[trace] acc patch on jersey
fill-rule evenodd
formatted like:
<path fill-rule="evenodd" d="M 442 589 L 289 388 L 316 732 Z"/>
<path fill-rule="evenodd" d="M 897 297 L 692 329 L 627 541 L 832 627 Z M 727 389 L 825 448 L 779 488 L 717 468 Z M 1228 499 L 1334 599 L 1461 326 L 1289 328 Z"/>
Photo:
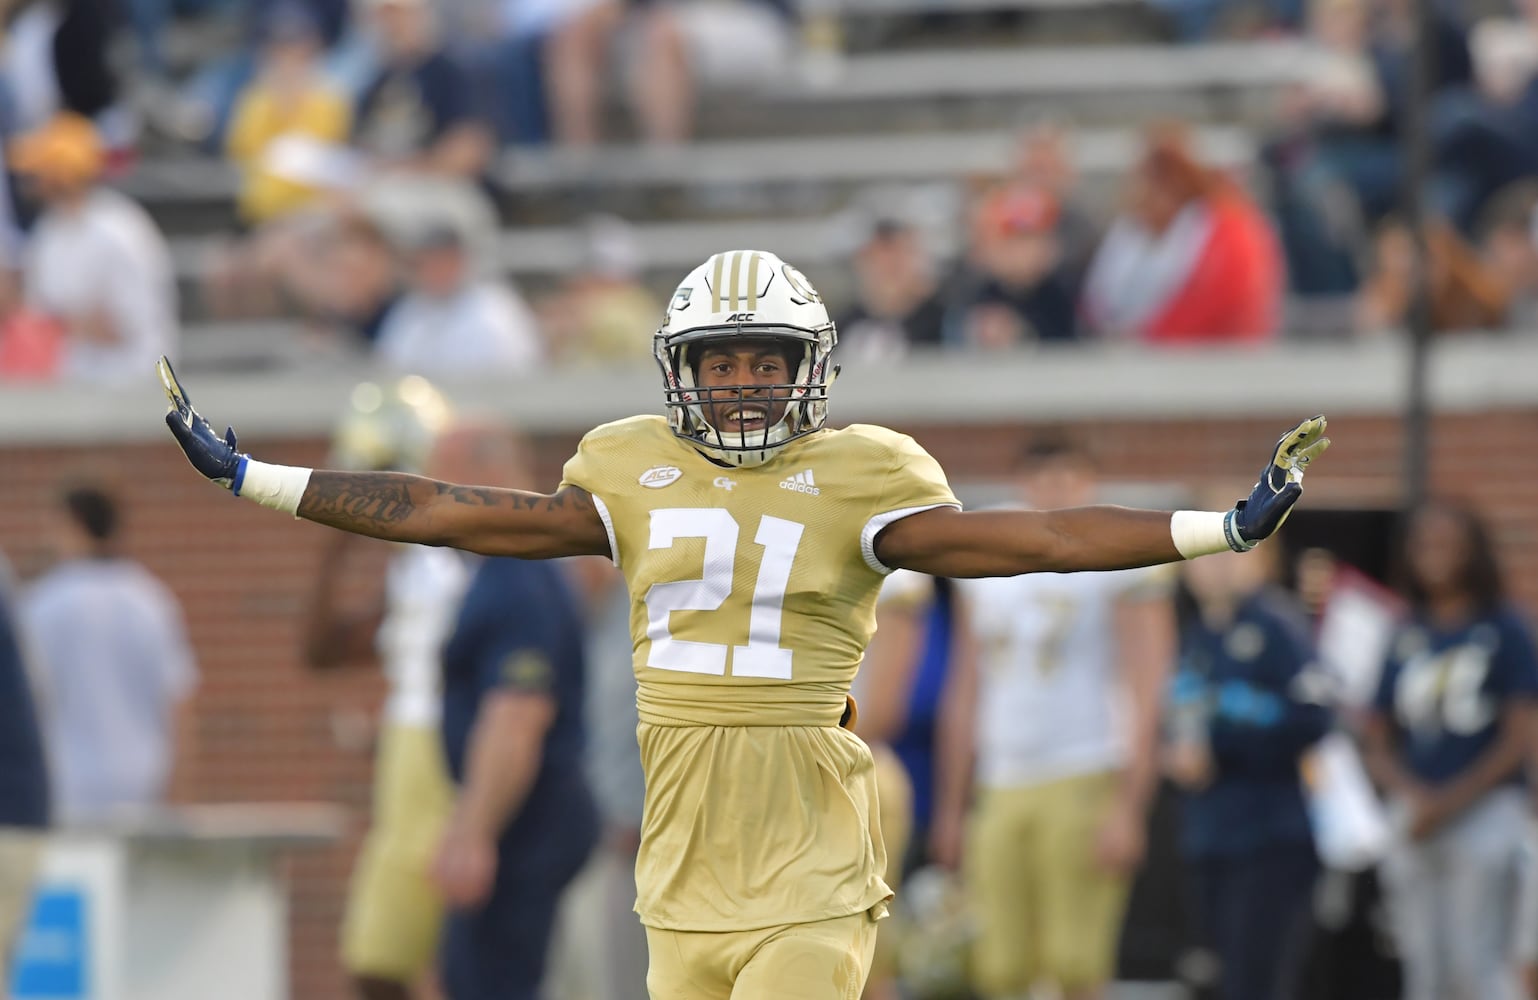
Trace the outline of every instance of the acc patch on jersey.
<path fill-rule="evenodd" d="M 645 471 L 638 479 L 639 484 L 647 488 L 658 489 L 668 486 L 677 481 L 683 476 L 682 470 L 675 466 L 655 466 Z"/>

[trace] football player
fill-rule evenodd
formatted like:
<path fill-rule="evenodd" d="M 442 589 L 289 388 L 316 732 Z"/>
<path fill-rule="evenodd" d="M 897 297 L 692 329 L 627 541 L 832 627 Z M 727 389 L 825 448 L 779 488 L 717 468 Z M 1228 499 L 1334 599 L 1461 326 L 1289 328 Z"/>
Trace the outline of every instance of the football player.
<path fill-rule="evenodd" d="M 600 553 L 615 560 L 629 586 L 646 802 L 637 867 L 638 909 L 651 949 L 648 989 L 654 998 L 778 998 L 842 1000 L 859 995 L 888 898 L 872 761 L 866 745 L 841 725 L 853 714 L 847 694 L 872 630 L 880 581 L 896 567 L 952 578 L 1128 568 L 1254 546 L 1273 532 L 1299 500 L 1304 469 L 1326 446 L 1323 417 L 1306 420 L 1281 438 L 1247 501 L 1226 512 L 1137 510 L 1105 506 L 1049 511 L 962 511 L 938 463 L 910 438 L 878 426 L 825 427 L 836 332 L 819 294 L 801 273 L 769 252 L 744 250 L 715 254 L 679 284 L 654 339 L 668 416 L 632 416 L 587 433 L 553 494 L 541 494 L 448 483 L 399 473 L 322 471 L 262 463 L 239 451 L 233 429 L 220 436 L 192 406 L 167 364 L 160 371 L 172 403 L 166 422 L 196 470 L 217 484 L 262 505 L 355 533 L 528 559 Z"/>
<path fill-rule="evenodd" d="M 456 551 L 420 546 L 397 546 L 389 559 L 375 599 L 356 611 L 340 605 L 344 567 L 371 541 L 339 532 L 326 548 L 307 601 L 304 634 L 305 657 L 312 669 L 329 670 L 378 660 L 388 681 L 388 695 L 381 709 L 369 827 L 354 863 L 340 932 L 341 958 L 359 1000 L 409 1000 L 435 959 L 444 912 L 443 901 L 430 876 L 434 852 L 450 816 L 455 795 L 440 741 L 442 650 L 454 626 L 473 572 L 466 557 Z M 341 469 L 428 471 L 453 420 L 448 402 L 428 380 L 414 374 L 388 384 L 365 382 L 355 387 L 333 433 L 329 463 Z"/>

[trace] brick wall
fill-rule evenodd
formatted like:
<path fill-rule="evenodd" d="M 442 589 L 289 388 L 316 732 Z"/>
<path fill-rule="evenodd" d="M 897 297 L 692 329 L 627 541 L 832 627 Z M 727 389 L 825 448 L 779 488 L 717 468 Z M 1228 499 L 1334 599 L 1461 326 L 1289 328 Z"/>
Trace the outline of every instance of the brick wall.
<path fill-rule="evenodd" d="M 300 1000 L 341 1000 L 346 995 L 333 956 L 344 885 L 369 797 L 369 740 L 356 724 L 376 708 L 382 685 L 372 669 L 319 677 L 307 673 L 297 657 L 299 621 L 313 568 L 330 531 L 236 501 L 198 479 L 169 441 L 107 449 L 5 448 L 0 453 L 0 543 L 25 577 L 46 565 L 49 503 L 60 480 L 87 474 L 115 482 L 126 500 L 128 551 L 164 579 L 182 600 L 203 672 L 193 732 L 183 750 L 178 797 L 190 801 L 306 800 L 341 803 L 358 819 L 353 834 L 340 846 L 297 853 L 288 864 L 293 898 L 291 935 L 294 996 Z M 1442 418 L 1434 424 L 1432 465 L 1435 489 L 1467 495 L 1490 514 L 1516 595 L 1531 613 L 1538 609 L 1538 408 Z M 1109 475 L 1119 479 L 1222 484 L 1226 490 L 1243 490 L 1281 427 L 1274 420 L 1202 421 L 1089 422 L 1082 427 Z M 1309 505 L 1392 506 L 1397 495 L 1403 433 L 1392 418 L 1347 417 L 1331 424 L 1335 445 L 1309 480 Z M 956 480 L 992 477 L 1006 467 L 1028 431 L 1026 427 L 908 428 L 941 459 Z M 265 461 L 314 465 L 324 448 L 316 441 L 245 441 Z M 359 599 L 382 564 L 383 545 L 364 542 L 348 590 Z M 575 435 L 541 439 L 538 462 L 552 484 Z"/>

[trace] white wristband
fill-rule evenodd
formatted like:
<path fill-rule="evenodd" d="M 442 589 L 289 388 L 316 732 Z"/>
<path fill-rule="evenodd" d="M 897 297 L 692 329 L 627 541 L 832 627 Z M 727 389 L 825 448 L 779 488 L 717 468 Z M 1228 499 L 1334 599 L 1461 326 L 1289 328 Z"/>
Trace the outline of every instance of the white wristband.
<path fill-rule="evenodd" d="M 231 490 L 237 496 L 248 498 L 259 504 L 297 517 L 297 509 L 312 472 L 311 468 L 291 467 L 264 463 L 243 457 Z"/>
<path fill-rule="evenodd" d="M 1222 512 L 1181 510 L 1172 513 L 1170 529 L 1172 541 L 1176 549 L 1186 559 L 1233 550 L 1229 540 L 1227 521 L 1232 512 Z"/>

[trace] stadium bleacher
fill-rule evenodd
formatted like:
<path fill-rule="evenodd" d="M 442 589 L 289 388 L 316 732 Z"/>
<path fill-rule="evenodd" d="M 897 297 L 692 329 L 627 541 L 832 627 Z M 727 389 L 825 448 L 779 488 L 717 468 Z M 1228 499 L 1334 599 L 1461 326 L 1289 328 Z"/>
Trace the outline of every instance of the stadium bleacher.
<path fill-rule="evenodd" d="M 1121 178 L 1137 153 L 1138 125 L 1164 114 L 1198 123 L 1197 146 L 1210 161 L 1247 179 L 1276 90 L 1310 71 L 1306 45 L 1298 42 L 1216 42 L 1176 48 L 1163 43 L 1142 5 L 1091 0 L 971 0 L 939 13 L 908 0 L 852 0 L 842 12 L 856 40 L 862 30 L 906 37 L 906 44 L 846 54 L 832 77 L 791 76 L 771 92 L 702 108 L 699 139 L 678 149 L 644 149 L 622 143 L 577 153 L 557 148 L 514 148 L 500 156 L 493 177 L 503 227 L 497 268 L 534 293 L 581 261 L 585 215 L 608 211 L 634 222 L 646 281 L 664 291 L 681 270 L 723 244 L 768 245 L 811 268 L 835 302 L 848 290 L 847 259 L 873 200 L 914 195 L 937 205 L 936 213 L 958 218 L 967 181 L 1005 172 L 1022 126 L 1043 118 L 1070 122 L 1083 199 L 1102 214 L 1117 203 Z M 175 150 L 148 156 L 120 185 L 151 208 L 170 238 L 181 286 L 189 365 L 252 356 L 250 325 L 206 322 L 196 284 L 234 221 L 235 172 L 223 161 Z M 958 250 L 955 226 L 930 233 L 943 259 Z M 293 338 L 270 334 L 260 338 L 280 364 Z M 955 29 L 904 35 L 904 27 L 920 17 Z M 1012 30 L 969 17 L 1037 18 Z"/>

